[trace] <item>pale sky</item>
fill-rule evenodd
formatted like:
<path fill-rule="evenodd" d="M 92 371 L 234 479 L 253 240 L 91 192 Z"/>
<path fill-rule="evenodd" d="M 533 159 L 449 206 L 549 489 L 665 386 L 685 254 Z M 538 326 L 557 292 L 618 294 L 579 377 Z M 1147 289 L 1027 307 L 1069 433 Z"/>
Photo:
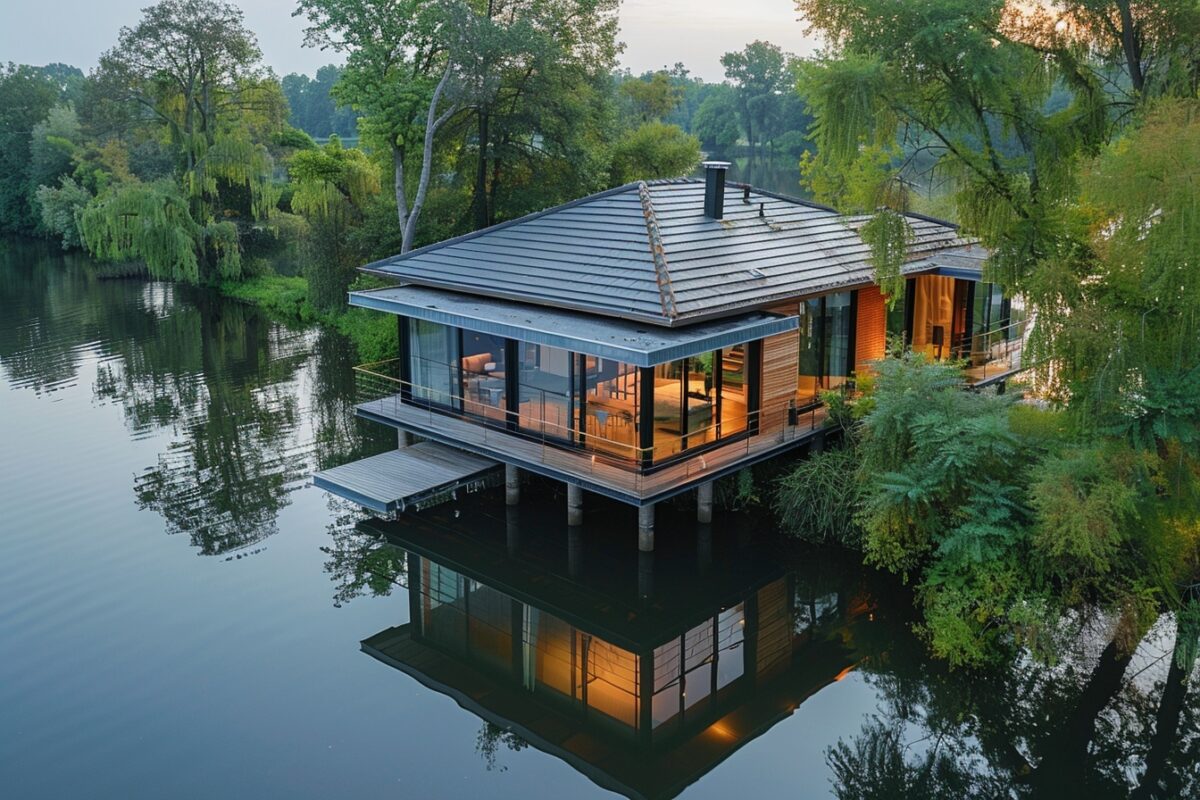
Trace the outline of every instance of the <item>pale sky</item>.
<path fill-rule="evenodd" d="M 739 49 L 755 39 L 765 39 L 801 56 L 812 52 L 814 44 L 804 35 L 804 24 L 798 21 L 792 0 L 623 0 L 620 14 L 622 31 L 620 37 L 627 46 L 621 62 L 637 73 L 683 62 L 696 76 L 715 81 L 724 78 L 719 59 L 724 52 Z M 98 56 L 115 42 L 119 27 L 135 23 L 149 0 L 47 0 L 36 4 L 15 0 L 0 0 L 0 62 L 43 64 L 53 62 L 71 63 L 87 71 L 96 64 Z M 290 72 L 312 73 L 323 64 L 340 61 L 336 55 L 302 47 L 302 22 L 290 16 L 296 0 L 240 0 L 248 27 L 256 33 L 266 61 L 281 76 Z"/>

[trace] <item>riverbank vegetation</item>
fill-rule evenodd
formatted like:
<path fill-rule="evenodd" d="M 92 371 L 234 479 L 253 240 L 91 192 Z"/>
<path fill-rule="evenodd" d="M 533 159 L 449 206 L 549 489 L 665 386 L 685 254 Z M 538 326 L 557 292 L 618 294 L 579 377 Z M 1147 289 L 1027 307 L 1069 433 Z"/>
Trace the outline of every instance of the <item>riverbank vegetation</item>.
<path fill-rule="evenodd" d="M 428 0 L 398 5 L 347 0 L 301 0 L 294 14 L 306 21 L 305 44 L 338 52 L 346 64 L 278 79 L 266 65 L 238 6 L 218 0 L 162 0 L 126 29 L 89 74 L 65 65 L 4 67 L 0 74 L 0 233 L 48 237 L 93 256 L 108 276 L 137 275 L 207 285 L 292 319 L 317 320 L 352 332 L 364 359 L 386 358 L 395 345 L 383 324 L 346 313 L 345 295 L 362 264 L 630 181 L 687 174 L 699 162 L 701 143 L 735 150 L 742 139 L 751 158 L 803 151 L 804 106 L 792 87 L 797 60 L 761 41 L 728 55 L 729 82 L 712 85 L 690 77 L 684 65 L 639 76 L 616 70 L 616 2 L 495 2 L 483 7 L 451 0 Z"/>
<path fill-rule="evenodd" d="M 991 251 L 988 273 L 1010 293 L 1023 295 L 1033 319 L 1028 394 L 1038 405 L 985 390 L 968 393 L 957 370 L 912 354 L 877 364 L 858 398 L 830 398 L 844 433 L 842 449 L 817 455 L 778 485 L 777 508 L 795 534 L 860 548 L 867 562 L 902 575 L 916 586 L 925 617 L 921 627 L 936 653 L 958 664 L 975 664 L 1025 651 L 1053 660 L 1061 640 L 1098 615 L 1111 620 L 1112 652 L 1123 661 L 1162 611 L 1177 615 L 1177 657 L 1194 662 L 1200 634 L 1200 285 L 1194 257 L 1200 250 L 1200 57 L 1200 10 L 1187 3 L 1063 2 L 1030 7 L 962 0 L 898 4 L 876 0 L 799 0 L 799 10 L 833 46 L 823 57 L 805 64 L 800 86 L 815 119 L 817 150 L 804 164 L 806 179 L 818 198 L 872 217 L 866 230 L 884 286 L 898 283 L 896 252 L 907 234 L 898 214 L 924 202 L 913 187 L 937 183 L 944 208 Z"/>

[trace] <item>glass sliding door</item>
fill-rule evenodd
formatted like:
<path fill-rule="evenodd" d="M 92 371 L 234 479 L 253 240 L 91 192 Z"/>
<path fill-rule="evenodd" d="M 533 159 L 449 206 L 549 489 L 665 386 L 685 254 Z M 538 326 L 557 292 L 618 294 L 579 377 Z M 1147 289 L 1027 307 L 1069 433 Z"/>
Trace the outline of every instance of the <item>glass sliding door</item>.
<path fill-rule="evenodd" d="M 747 430 L 749 421 L 749 403 L 747 367 L 747 345 L 738 345 L 717 352 L 721 367 L 719 383 L 720 388 L 719 436 L 723 438 L 741 433 Z"/>
<path fill-rule="evenodd" d="M 459 381 L 459 329 L 428 321 L 410 318 L 408 322 L 409 370 L 411 377 L 413 399 L 461 410 L 461 395 Z"/>
<path fill-rule="evenodd" d="M 577 396 L 574 379 L 574 358 L 570 352 L 559 348 L 524 342 L 519 343 L 520 358 L 518 382 L 519 396 L 518 414 L 520 429 L 529 433 L 565 441 L 573 441 L 576 425 L 574 421 Z"/>
<path fill-rule="evenodd" d="M 838 388 L 846 382 L 852 369 L 852 342 L 853 318 L 852 297 L 850 292 L 841 292 L 825 296 L 825 331 L 824 388 L 831 389 Z"/>
<path fill-rule="evenodd" d="M 815 401 L 822 386 L 822 346 L 824 330 L 823 301 L 822 297 L 801 301 L 799 308 L 799 368 L 797 400 L 802 405 Z"/>
<path fill-rule="evenodd" d="M 507 395 L 506 340 L 500 337 L 463 329 L 461 367 L 461 395 L 464 399 L 464 408 L 467 412 L 502 425 L 506 421 Z"/>
<path fill-rule="evenodd" d="M 580 356 L 584 377 L 584 401 L 583 440 L 588 448 L 632 461 L 639 460 L 639 370 L 634 365 L 592 356 Z"/>

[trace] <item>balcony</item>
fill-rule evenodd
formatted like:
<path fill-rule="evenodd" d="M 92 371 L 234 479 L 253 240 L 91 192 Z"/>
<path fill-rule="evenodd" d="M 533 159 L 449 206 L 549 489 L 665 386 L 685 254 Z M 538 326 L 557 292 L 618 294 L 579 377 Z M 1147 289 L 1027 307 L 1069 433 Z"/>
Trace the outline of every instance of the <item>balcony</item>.
<path fill-rule="evenodd" d="M 956 355 L 964 361 L 964 374 L 969 385 L 979 387 L 996 383 L 1025 369 L 1022 359 L 1028 320 L 1023 320 L 970 337 L 970 350 L 964 345 Z"/>
<path fill-rule="evenodd" d="M 585 488 L 637 506 L 658 501 L 761 460 L 807 440 L 824 425 L 825 409 L 816 407 L 797 414 L 784 407 L 748 414 L 747 427 L 758 432 L 727 440 L 716 439 L 715 426 L 695 427 L 683 435 L 656 435 L 653 448 L 632 445 L 611 426 L 584 430 L 561 424 L 552 409 L 561 399 L 535 389 L 522 396 L 520 412 L 507 411 L 487 401 L 408 382 L 398 378 L 398 360 L 394 360 L 356 367 L 359 415 L 408 430 L 428 438 L 511 464 L 545 476 L 580 484 Z"/>

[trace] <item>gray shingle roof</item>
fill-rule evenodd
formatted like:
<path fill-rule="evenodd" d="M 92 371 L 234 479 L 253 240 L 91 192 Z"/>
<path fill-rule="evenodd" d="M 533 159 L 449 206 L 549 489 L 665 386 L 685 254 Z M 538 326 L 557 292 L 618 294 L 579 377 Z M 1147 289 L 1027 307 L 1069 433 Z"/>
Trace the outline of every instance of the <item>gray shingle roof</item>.
<path fill-rule="evenodd" d="M 703 216 L 704 181 L 685 179 L 629 184 L 544 211 L 370 264 L 364 270 L 413 284 L 583 311 L 671 326 L 744 311 L 796 296 L 820 293 L 872 281 L 871 253 L 856 231 L 868 218 L 843 216 L 827 207 L 754 189 L 727 183 L 723 220 Z M 910 214 L 914 237 L 908 271 L 937 268 L 940 256 L 978 252 L 951 224 Z"/>

